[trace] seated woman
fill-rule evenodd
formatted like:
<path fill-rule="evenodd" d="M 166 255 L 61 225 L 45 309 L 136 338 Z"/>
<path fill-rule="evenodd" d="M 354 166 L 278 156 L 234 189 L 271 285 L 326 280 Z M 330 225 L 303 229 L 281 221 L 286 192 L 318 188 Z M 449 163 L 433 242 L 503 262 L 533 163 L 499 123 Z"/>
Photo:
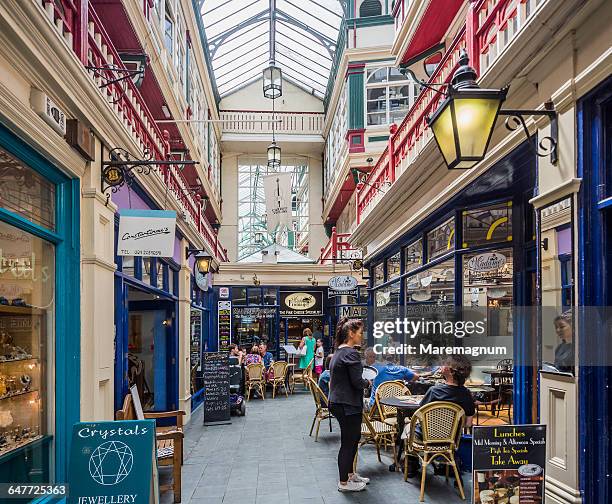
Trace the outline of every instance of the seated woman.
<path fill-rule="evenodd" d="M 473 417 L 475 413 L 475 403 L 471 393 L 464 385 L 471 373 L 472 367 L 468 359 L 462 355 L 450 355 L 444 361 L 440 371 L 446 382 L 431 387 L 424 396 L 420 403 L 420 407 L 435 401 L 444 401 L 453 403 L 458 405 L 464 410 L 466 417 L 465 426 L 468 427 L 472 425 Z M 409 464 L 408 477 L 415 477 L 418 467 L 418 459 L 411 458 Z M 408 439 L 410 432 L 410 424 L 406 424 L 402 435 L 402 439 Z M 421 438 L 421 433 L 420 425 L 417 424 L 414 437 Z"/>
<path fill-rule="evenodd" d="M 244 358 L 244 354 L 240 349 L 237 344 L 233 343 L 230 346 L 230 357 L 234 357 L 238 359 L 238 365 L 241 365 Z"/>
<path fill-rule="evenodd" d="M 244 362 L 245 366 L 250 365 L 248 364 L 262 363 L 262 358 L 259 352 L 259 349 L 257 345 L 253 345 L 249 353 L 248 353 L 244 359 Z"/>
<path fill-rule="evenodd" d="M 324 365 L 325 370 L 321 374 L 318 380 L 318 384 L 321 389 L 324 393 L 327 398 L 329 395 L 329 391 L 330 373 L 329 368 L 331 360 L 333 356 L 333 352 L 325 358 Z"/>

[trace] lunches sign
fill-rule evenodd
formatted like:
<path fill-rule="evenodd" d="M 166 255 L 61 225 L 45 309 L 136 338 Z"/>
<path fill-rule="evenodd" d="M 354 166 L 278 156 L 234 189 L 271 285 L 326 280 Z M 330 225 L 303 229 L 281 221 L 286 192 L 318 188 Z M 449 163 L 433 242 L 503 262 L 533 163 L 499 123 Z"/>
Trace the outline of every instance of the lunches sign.
<path fill-rule="evenodd" d="M 119 232 L 117 250 L 117 255 L 125 256 L 173 257 L 174 247 L 176 223 L 176 211 L 141 210 L 123 209 L 120 213 Z"/>
<path fill-rule="evenodd" d="M 280 315 L 286 317 L 319 316 L 323 314 L 322 307 L 322 291 L 310 291 L 284 292 L 280 291 Z"/>
<path fill-rule="evenodd" d="M 474 504 L 493 504 L 499 502 L 506 502 L 510 504 L 541 504 L 544 500 L 544 471 L 546 459 L 546 425 L 498 425 L 498 426 L 473 427 L 473 460 Z"/>

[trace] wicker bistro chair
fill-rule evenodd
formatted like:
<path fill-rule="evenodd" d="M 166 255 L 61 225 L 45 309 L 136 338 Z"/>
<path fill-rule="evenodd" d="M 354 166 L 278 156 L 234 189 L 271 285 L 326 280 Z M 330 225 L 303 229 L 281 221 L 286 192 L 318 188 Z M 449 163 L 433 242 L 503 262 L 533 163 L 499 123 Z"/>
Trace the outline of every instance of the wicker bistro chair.
<path fill-rule="evenodd" d="M 385 445 L 390 444 L 393 448 L 393 460 L 396 464 L 395 435 L 395 429 L 391 426 L 379 420 L 372 420 L 366 412 L 362 413 L 361 436 L 360 447 L 371 442 L 375 445 L 379 462 L 382 462 L 380 452 L 381 443 Z"/>
<path fill-rule="evenodd" d="M 292 372 L 290 375 L 290 381 L 289 385 L 291 393 L 294 393 L 296 383 L 302 383 L 306 389 L 309 385 L 308 378 L 312 379 L 312 374 L 314 363 L 314 357 L 307 365 L 304 369 L 297 371 Z"/>
<path fill-rule="evenodd" d="M 404 466 L 405 480 L 407 480 L 408 466 L 408 455 L 417 455 L 422 462 L 420 501 L 424 502 L 424 495 L 427 466 L 437 458 L 442 458 L 447 467 L 446 476 L 448 480 L 449 466 L 453 469 L 461 498 L 465 500 L 464 490 L 455 459 L 455 451 L 458 449 L 465 421 L 465 412 L 461 407 L 453 403 L 442 401 L 436 401 L 421 407 L 412 416 L 410 424 L 410 433 L 405 444 L 405 457 Z M 422 439 L 416 435 L 416 424 L 420 424 Z"/>
<path fill-rule="evenodd" d="M 312 378 L 308 377 L 307 379 L 307 383 L 313 397 L 315 403 L 316 409 L 309 435 L 311 436 L 316 422 L 315 441 L 318 441 L 318 436 L 321 422 L 327 419 L 330 419 L 330 433 L 332 429 L 331 424 L 331 415 L 329 408 L 328 398 Z"/>
<path fill-rule="evenodd" d="M 256 389 L 260 394 L 263 400 L 265 400 L 265 391 L 264 368 L 263 363 L 254 363 L 246 366 L 246 378 L 245 382 L 246 392 L 246 400 L 249 401 L 251 392 L 252 389 Z"/>
<path fill-rule="evenodd" d="M 396 380 L 392 381 L 384 382 L 378 386 L 375 395 L 375 400 L 376 410 L 378 413 L 378 418 L 383 422 L 397 429 L 397 408 L 381 404 L 379 399 L 407 395 L 411 395 L 410 391 L 403 381 Z"/>
<path fill-rule="evenodd" d="M 286 376 L 288 368 L 287 362 L 283 361 L 276 361 L 271 365 L 272 373 L 272 377 L 269 382 L 272 388 L 272 398 L 275 398 L 275 393 L 277 389 L 282 390 L 284 388 L 287 398 L 288 396 L 288 392 L 286 384 Z"/>

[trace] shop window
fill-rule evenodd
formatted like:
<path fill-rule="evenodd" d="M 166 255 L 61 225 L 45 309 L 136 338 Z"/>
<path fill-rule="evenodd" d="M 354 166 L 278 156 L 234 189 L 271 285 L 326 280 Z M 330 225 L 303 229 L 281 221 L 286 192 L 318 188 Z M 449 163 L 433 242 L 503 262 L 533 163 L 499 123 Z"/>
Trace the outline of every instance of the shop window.
<path fill-rule="evenodd" d="M 262 304 L 261 299 L 261 289 L 259 288 L 249 288 L 248 291 L 248 304 L 251 305 L 258 305 Z"/>
<path fill-rule="evenodd" d="M 471 210 L 467 210 L 463 212 L 463 238 L 462 247 L 465 248 L 492 243 L 512 240 L 512 202 L 499 204 Z"/>
<path fill-rule="evenodd" d="M 239 306 L 247 304 L 247 291 L 246 287 L 232 287 L 232 301 L 233 305 L 239 305 Z"/>
<path fill-rule="evenodd" d="M 481 318 L 486 316 L 486 336 L 492 337 L 499 336 L 511 336 L 513 332 L 513 260 L 512 249 L 501 249 L 499 250 L 467 254 L 463 258 L 463 306 L 473 310 L 474 315 Z"/>
<path fill-rule="evenodd" d="M 122 256 L 121 259 L 121 265 L 122 265 L 121 269 L 124 274 L 128 276 L 135 277 L 135 260 L 134 256 Z"/>
<path fill-rule="evenodd" d="M 141 274 L 141 278 L 142 282 L 148 284 L 146 285 L 151 285 L 151 274 L 152 262 L 153 260 L 149 257 L 142 257 L 141 260 L 142 267 Z"/>
<path fill-rule="evenodd" d="M 381 263 L 379 264 L 374 266 L 374 286 L 377 286 L 383 283 L 384 283 L 384 265 L 385 264 Z"/>
<path fill-rule="evenodd" d="M 574 331 L 575 321 L 573 315 L 573 310 L 575 303 L 573 270 L 574 266 L 573 219 L 572 201 L 569 197 L 539 210 L 541 273 L 540 287 L 541 309 L 541 368 L 550 372 L 573 373 L 575 364 Z"/>
<path fill-rule="evenodd" d="M 387 279 L 390 280 L 399 276 L 401 267 L 401 254 L 402 253 L 398 252 L 387 259 Z"/>
<path fill-rule="evenodd" d="M 405 274 L 419 267 L 423 264 L 423 242 L 421 238 L 404 248 Z"/>
<path fill-rule="evenodd" d="M 454 305 L 455 271 L 454 260 L 448 260 L 427 269 L 416 274 L 408 276 L 405 281 L 405 288 L 406 304 L 422 303 L 426 303 L 442 305 Z"/>
<path fill-rule="evenodd" d="M 427 234 L 427 257 L 429 261 L 455 250 L 455 218 L 451 218 L 428 233 Z"/>
<path fill-rule="evenodd" d="M 0 149 L 0 196 L 0 206 L 22 217 L 48 229 L 55 230 L 55 185 L 45 179 L 29 167 L 24 165 L 16 158 L 4 150 Z"/>
<path fill-rule="evenodd" d="M 364 286 L 360 286 L 359 289 L 359 304 L 367 304 L 368 302 L 369 294 L 367 288 Z"/>
<path fill-rule="evenodd" d="M 55 250 L 53 245 L 31 234 L 4 223 L 0 223 L 0 456 L 6 460 L 6 455 L 53 433 L 54 420 L 49 418 L 53 410 L 48 392 L 54 384 L 48 378 L 55 372 L 53 348 L 55 320 Z M 42 444 L 38 444 L 32 451 L 34 465 L 40 464 Z"/>
<path fill-rule="evenodd" d="M 263 292 L 264 302 L 265 305 L 275 305 L 277 304 L 277 300 L 276 289 L 267 287 L 263 288 Z"/>
<path fill-rule="evenodd" d="M 169 288 L 168 289 L 172 294 L 177 295 L 178 295 L 178 277 L 174 269 L 170 268 L 168 268 L 168 284 Z"/>
<path fill-rule="evenodd" d="M 361 17 L 369 17 L 382 15 L 382 5 L 380 0 L 364 0 L 360 6 L 359 15 Z"/>

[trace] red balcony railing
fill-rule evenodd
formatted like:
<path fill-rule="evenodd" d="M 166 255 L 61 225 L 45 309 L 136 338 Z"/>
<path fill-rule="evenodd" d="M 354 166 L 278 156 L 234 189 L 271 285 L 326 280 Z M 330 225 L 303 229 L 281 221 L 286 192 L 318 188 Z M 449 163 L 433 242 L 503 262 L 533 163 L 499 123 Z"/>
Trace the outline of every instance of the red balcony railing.
<path fill-rule="evenodd" d="M 39 0 L 58 32 L 89 68 L 88 72 L 96 86 L 111 105 L 119 119 L 140 148 L 143 154 L 147 153 L 155 159 L 168 159 L 170 147 L 165 132 L 161 131 L 135 84 L 128 78 L 114 83 L 118 73 L 112 69 L 126 69 L 113 44 L 91 4 L 83 0 Z M 220 261 L 227 261 L 227 252 L 219 244 L 217 235 L 204 215 L 201 202 L 197 201 L 189 189 L 189 184 L 184 175 L 178 168 L 170 163 L 159 171 L 164 184 L 173 195 L 185 212 L 185 218 L 190 217 L 194 225 Z M 81 39 L 85 40 L 84 57 L 79 54 L 80 45 L 75 42 Z M 86 32 L 79 22 L 85 10 L 87 14 Z"/>
<path fill-rule="evenodd" d="M 329 241 L 325 248 L 321 248 L 321 254 L 319 260 L 320 264 L 325 264 L 327 262 L 340 262 L 343 260 L 349 261 L 357 258 L 360 253 L 359 249 L 354 249 L 348 242 L 348 238 L 350 237 L 350 233 L 337 233 L 335 225 L 332 229 L 332 233 Z"/>
<path fill-rule="evenodd" d="M 426 118 L 433 113 L 438 106 L 442 98 L 442 94 L 436 90 L 425 88 L 419 96 L 399 127 L 392 126 L 388 145 L 381 155 L 365 183 L 359 184 L 356 192 L 357 214 L 357 225 L 364 218 L 384 195 L 386 190 L 394 183 L 397 175 L 416 157 L 431 135 L 427 130 Z M 465 26 L 459 32 L 428 82 L 432 84 L 446 83 L 450 81 L 458 63 L 460 49 L 465 47 Z"/>
<path fill-rule="evenodd" d="M 435 71 L 429 80 L 430 84 L 449 83 L 457 66 L 460 49 L 465 48 L 470 56 L 470 62 L 479 75 L 487 71 L 499 56 L 542 5 L 548 0 L 479 0 L 470 4 L 465 23 L 453 40 Z M 356 193 L 357 217 L 357 225 L 361 222 L 384 195 L 387 188 L 393 184 L 398 176 L 412 164 L 425 145 L 431 138 L 431 133 L 427 128 L 426 119 L 435 111 L 443 97 L 441 93 L 436 90 L 425 88 L 396 131 L 392 129 L 387 148 L 382 154 L 365 182 L 358 185 Z M 402 13 L 406 11 L 410 0 L 395 0 L 393 14 L 403 22 Z"/>

